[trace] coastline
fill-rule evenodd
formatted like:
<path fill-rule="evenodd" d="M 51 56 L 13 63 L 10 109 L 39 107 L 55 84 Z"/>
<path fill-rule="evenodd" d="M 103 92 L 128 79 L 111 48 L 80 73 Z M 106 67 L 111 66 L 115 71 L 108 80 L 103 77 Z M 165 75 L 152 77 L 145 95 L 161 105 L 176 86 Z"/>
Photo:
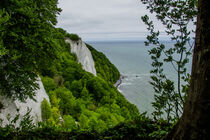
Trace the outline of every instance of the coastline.
<path fill-rule="evenodd" d="M 122 79 L 124 79 L 126 77 L 124 76 L 121 74 L 120 73 L 120 78 L 119 79 L 114 85 L 117 89 L 122 83 Z"/>

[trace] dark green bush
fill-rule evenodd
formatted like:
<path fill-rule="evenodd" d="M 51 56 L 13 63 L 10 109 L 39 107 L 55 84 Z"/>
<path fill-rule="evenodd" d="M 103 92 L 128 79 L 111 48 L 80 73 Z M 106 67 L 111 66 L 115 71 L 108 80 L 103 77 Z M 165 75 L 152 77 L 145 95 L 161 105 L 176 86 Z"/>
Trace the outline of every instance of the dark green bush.
<path fill-rule="evenodd" d="M 110 139 L 114 139 L 135 140 L 135 139 L 142 140 L 158 140 L 166 134 L 170 129 L 172 125 L 165 122 L 156 122 L 151 120 L 143 114 L 143 115 L 138 116 L 134 121 L 125 123 L 121 123 L 116 126 L 109 129 L 103 131 L 89 130 L 84 130 L 77 128 L 77 126 L 72 122 L 73 118 L 70 116 L 66 116 L 65 115 L 64 120 L 70 118 L 70 121 L 67 122 L 63 125 L 66 127 L 59 127 L 47 125 L 46 123 L 40 123 L 40 125 L 35 128 L 28 129 L 23 131 L 19 131 L 19 129 L 15 129 L 9 126 L 8 126 L 4 128 L 0 127 L 0 139 L 39 139 L 43 140 L 48 139 L 75 139 L 75 140 L 79 139 L 83 140 L 89 139 L 93 140 L 95 139 L 99 140 Z M 69 124 L 72 131 L 70 132 L 68 131 L 69 125 L 68 127 Z"/>
<path fill-rule="evenodd" d="M 74 41 L 77 41 L 81 39 L 77 34 L 67 34 L 66 37 L 67 37 Z"/>
<path fill-rule="evenodd" d="M 52 115 L 51 109 L 50 105 L 46 99 L 44 97 L 44 99 L 41 104 L 41 113 L 42 119 L 43 121 L 47 121 L 49 118 L 50 120 L 50 118 Z"/>

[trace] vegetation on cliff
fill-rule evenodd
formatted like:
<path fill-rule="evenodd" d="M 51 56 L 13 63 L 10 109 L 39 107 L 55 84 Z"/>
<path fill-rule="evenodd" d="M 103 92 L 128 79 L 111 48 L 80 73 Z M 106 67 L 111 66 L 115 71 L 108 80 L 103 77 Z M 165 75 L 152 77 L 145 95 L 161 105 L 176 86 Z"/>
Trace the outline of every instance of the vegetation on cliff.
<path fill-rule="evenodd" d="M 143 19 L 148 26 L 152 35 L 147 37 L 150 43 L 161 45 L 149 53 L 153 54 L 152 59 L 156 61 L 152 65 L 159 68 L 152 71 L 158 77 L 153 76 L 153 81 L 154 89 L 161 90 L 156 93 L 163 93 L 164 96 L 156 96 L 157 102 L 156 106 L 158 110 L 154 115 L 153 121 L 144 114 L 139 114 L 137 108 L 126 100 L 113 85 L 119 75 L 118 72 L 105 57 L 90 46 L 87 46 L 91 51 L 96 62 L 98 77 L 96 77 L 92 74 L 83 70 L 75 55 L 70 53 L 70 49 L 64 40 L 69 35 L 64 30 L 53 26 L 56 22 L 56 14 L 60 11 L 56 5 L 58 0 L 46 0 L 42 1 L 26 0 L 12 0 L 8 2 L 0 2 L 0 70 L 0 90 L 1 94 L 17 99 L 24 100 L 28 97 L 33 98 L 33 90 L 37 88 L 35 82 L 37 73 L 41 76 L 45 88 L 50 98 L 50 104 L 44 99 L 42 103 L 42 116 L 44 121 L 35 126 L 29 114 L 29 109 L 20 124 L 20 128 L 15 128 L 13 124 L 17 121 L 19 116 L 10 121 L 10 124 L 0 128 L 0 139 L 95 139 L 159 139 L 172 130 L 164 139 L 208 139 L 209 113 L 208 114 L 209 89 L 209 47 L 208 38 L 209 28 L 205 26 L 210 22 L 206 15 L 209 15 L 208 4 L 203 0 L 199 0 L 199 10 L 196 37 L 196 46 L 194 50 L 194 55 L 191 85 L 187 93 L 186 104 L 183 104 L 184 112 L 177 124 L 178 114 L 176 119 L 171 119 L 169 114 L 168 121 L 161 117 L 163 108 L 170 113 L 174 111 L 168 103 L 174 103 L 168 99 L 179 99 L 169 97 L 169 93 L 174 90 L 169 91 L 171 83 L 166 80 L 166 84 L 157 78 L 166 78 L 162 73 L 162 62 L 159 62 L 160 55 L 165 47 L 157 39 L 159 32 L 154 32 L 154 27 L 145 15 Z M 195 8 L 196 0 L 182 1 L 170 1 L 160 0 L 156 2 L 149 0 L 141 0 L 153 8 L 149 12 L 161 12 L 165 8 L 172 11 L 166 14 L 157 15 L 157 18 L 163 21 L 164 17 L 170 15 L 174 16 L 179 19 L 181 17 L 186 18 L 185 13 L 189 7 L 181 7 L 188 6 L 185 2 L 189 2 L 190 9 Z M 163 61 L 172 62 L 171 51 L 186 49 L 181 46 L 187 42 L 179 42 L 175 46 L 175 50 L 169 50 L 165 53 L 170 56 Z M 164 22 L 169 30 L 175 22 L 170 23 L 168 19 Z M 184 27 L 180 33 L 189 34 Z M 185 63 L 180 61 L 178 65 L 181 69 Z M 168 34 L 175 35 L 175 30 L 171 30 Z M 173 37 L 172 40 L 180 38 L 184 41 L 182 37 Z M 189 11 L 190 17 L 196 14 Z M 180 12 L 177 17 L 175 11 Z M 111 66 L 111 68 L 106 68 L 106 65 Z M 166 7 L 166 3 L 172 4 Z M 180 103 L 175 100 L 176 105 Z M 153 2 L 157 6 L 152 6 Z M 4 107 L 0 103 L 0 108 Z M 187 71 L 184 68 L 183 72 Z M 102 61 L 102 64 L 98 63 Z"/>
<path fill-rule="evenodd" d="M 77 35 L 68 33 L 64 30 L 60 28 L 55 28 L 57 14 L 62 10 L 57 7 L 57 0 L 32 1 L 24 0 L 13 0 L 9 2 L 0 1 L 0 32 L 1 30 L 0 39 L 0 90 L 1 94 L 16 99 L 23 101 L 29 97 L 33 99 L 35 89 L 38 88 L 36 82 L 37 74 L 41 77 L 42 81 L 50 99 L 50 105 L 45 99 L 42 103 L 42 116 L 44 121 L 44 125 L 51 126 L 62 129 L 63 131 L 82 130 L 104 131 L 115 126 L 120 123 L 125 122 L 132 121 L 139 113 L 137 108 L 126 100 L 124 96 L 112 85 L 117 80 L 119 73 L 113 65 L 108 69 L 103 69 L 100 65 L 99 73 L 104 73 L 97 77 L 90 73 L 83 70 L 81 64 L 78 63 L 76 55 L 71 53 L 69 45 L 65 43 L 66 36 L 76 41 L 80 38 Z M 104 55 L 101 56 L 105 59 L 104 67 L 109 67 L 111 63 L 108 60 Z M 94 50 L 94 56 L 100 57 L 100 53 Z M 111 78 L 114 74 L 111 70 L 113 67 L 117 77 Z M 11 121 L 12 124 L 17 121 L 18 117 Z M 99 60 L 95 58 L 97 65 L 99 65 Z M 109 72 L 113 75 L 108 75 Z"/>
<path fill-rule="evenodd" d="M 72 131 L 83 132 L 95 131 L 99 133 L 106 131 L 110 128 L 112 128 L 121 123 L 129 122 L 133 121 L 139 114 L 138 109 L 132 104 L 128 102 L 125 98 L 113 85 L 114 80 L 110 80 L 106 81 L 106 79 L 101 77 L 97 77 L 90 73 L 83 70 L 81 64 L 78 63 L 76 55 L 71 53 L 69 45 L 65 43 L 65 39 L 68 34 L 63 29 L 51 27 L 53 47 L 55 48 L 54 59 L 50 59 L 51 64 L 46 67 L 39 67 L 36 72 L 40 75 L 46 91 L 48 93 L 50 100 L 50 106 L 47 100 L 43 100 L 42 105 L 42 115 L 44 122 L 40 123 L 37 127 L 34 127 L 25 131 L 24 136 L 25 136 L 31 133 L 28 131 L 34 131 L 38 134 L 43 128 L 50 128 L 54 129 L 55 133 L 59 131 L 61 135 L 64 132 L 74 132 Z M 12 124 L 17 121 L 18 117 L 14 120 L 10 120 L 11 124 L 5 127 L 1 128 L 0 134 L 7 138 L 14 135 L 12 134 L 16 133 L 16 136 L 22 133 L 22 127 L 26 127 L 29 125 L 33 125 L 29 115 L 28 120 L 24 120 L 19 129 L 15 129 Z"/>
<path fill-rule="evenodd" d="M 63 124 L 67 130 L 78 129 L 91 130 L 100 131 L 105 130 L 114 126 L 122 122 L 130 121 L 134 119 L 137 114 L 138 116 L 138 111 L 136 107 L 128 102 L 118 91 L 112 84 L 103 79 L 83 70 L 81 64 L 78 63 L 75 55 L 70 53 L 68 44 L 66 46 L 64 39 L 66 35 L 62 29 L 56 29 L 56 34 L 54 39 L 57 45 L 57 54 L 56 59 L 50 67 L 40 70 L 41 77 L 45 88 L 50 98 L 52 114 L 59 114 L 65 119 L 61 123 L 58 118 L 53 119 L 53 117 L 48 120 L 51 124 L 58 125 Z M 78 125 L 68 125 L 68 122 L 72 120 L 76 123 L 76 121 Z"/>
<path fill-rule="evenodd" d="M 0 1 L 0 94 L 14 99 L 18 99 L 22 101 L 28 98 L 33 98 L 35 93 L 34 91 L 38 88 L 36 82 L 39 70 L 44 68 L 50 66 L 55 58 L 56 54 L 56 45 L 53 40 L 54 32 L 54 26 L 57 22 L 56 16 L 60 13 L 61 9 L 57 7 L 57 0 L 11 0 L 9 1 Z"/>
<path fill-rule="evenodd" d="M 97 72 L 97 76 L 98 76 L 109 82 L 113 84 L 117 82 L 118 79 L 119 81 L 120 76 L 120 72 L 118 70 L 107 58 L 102 52 L 99 52 L 91 46 L 87 44 L 86 44 L 89 49 L 91 52 L 95 63 L 95 67 Z"/>
<path fill-rule="evenodd" d="M 73 41 L 79 41 L 81 38 L 76 34 L 68 34 L 67 32 L 66 37 L 67 37 L 71 39 Z"/>

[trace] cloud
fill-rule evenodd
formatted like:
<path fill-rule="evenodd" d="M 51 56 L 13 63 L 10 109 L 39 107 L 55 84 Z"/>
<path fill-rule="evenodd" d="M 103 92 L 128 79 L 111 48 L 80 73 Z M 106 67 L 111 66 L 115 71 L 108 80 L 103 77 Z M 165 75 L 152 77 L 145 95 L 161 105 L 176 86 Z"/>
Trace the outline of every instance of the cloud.
<path fill-rule="evenodd" d="M 137 39 L 144 38 L 147 31 L 144 23 L 140 20 L 142 15 L 149 14 L 146 10 L 145 6 L 141 4 L 140 0 L 59 0 L 59 7 L 63 9 L 62 13 L 58 18 L 58 23 L 57 27 L 61 27 L 71 33 L 76 33 L 80 35 L 84 40 L 104 40 L 125 39 Z"/>

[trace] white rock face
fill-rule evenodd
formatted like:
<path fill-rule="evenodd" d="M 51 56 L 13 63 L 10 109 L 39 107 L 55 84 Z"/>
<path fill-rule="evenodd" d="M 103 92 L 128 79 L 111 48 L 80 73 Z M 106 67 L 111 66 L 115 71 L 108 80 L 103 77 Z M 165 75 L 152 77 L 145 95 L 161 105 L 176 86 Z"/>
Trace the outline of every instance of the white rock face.
<path fill-rule="evenodd" d="M 36 101 L 36 102 L 28 98 L 25 103 L 21 102 L 18 100 L 13 101 L 13 100 L 10 99 L 3 96 L 0 96 L 0 101 L 3 105 L 3 109 L 0 110 L 0 120 L 1 118 L 3 120 L 2 125 L 3 126 L 10 123 L 9 122 L 7 119 L 8 113 L 10 116 L 10 121 L 14 119 L 18 113 L 17 110 L 19 110 L 20 117 L 18 121 L 16 122 L 15 126 L 18 127 L 20 122 L 20 121 L 27 112 L 27 108 L 31 109 L 31 113 L 30 114 L 33 119 L 34 123 L 41 121 L 42 121 L 41 114 L 41 103 L 45 97 L 49 103 L 49 98 L 47 94 L 41 81 L 41 80 L 40 76 L 37 81 L 38 84 L 40 88 L 37 91 L 36 89 L 36 94 L 34 98 Z M 83 67 L 83 69 L 95 75 L 96 77 L 96 71 L 94 61 L 92 55 L 90 51 L 82 40 L 77 41 L 73 41 L 69 39 L 65 39 L 67 40 L 65 41 L 71 45 L 71 53 L 75 53 L 77 56 L 79 63 L 81 63 Z"/>
<path fill-rule="evenodd" d="M 92 55 L 90 51 L 86 46 L 84 42 L 81 40 L 77 41 L 73 41 L 69 39 L 66 39 L 65 41 L 70 44 L 71 48 L 71 53 L 75 53 L 77 56 L 79 63 L 81 63 L 83 67 L 84 70 L 93 74 L 96 76 L 96 71 L 94 61 Z"/>
<path fill-rule="evenodd" d="M 4 106 L 2 110 L 0 110 L 0 118 L 3 119 L 3 123 L 2 125 L 4 126 L 9 123 L 7 119 L 7 115 L 10 114 L 11 118 L 12 121 L 17 114 L 17 110 L 19 109 L 20 118 L 15 125 L 17 128 L 19 125 L 20 121 L 27 112 L 27 108 L 31 109 L 31 113 L 30 114 L 33 119 L 34 123 L 41 121 L 42 121 L 41 114 L 41 103 L 45 97 L 48 101 L 49 103 L 49 98 L 45 90 L 40 77 L 39 77 L 37 81 L 38 84 L 40 88 L 36 90 L 36 94 L 34 98 L 36 101 L 36 102 L 28 98 L 25 103 L 21 102 L 18 100 L 13 101 L 13 100 L 7 98 L 2 96 L 0 96 L 0 100 L 3 105 Z"/>

